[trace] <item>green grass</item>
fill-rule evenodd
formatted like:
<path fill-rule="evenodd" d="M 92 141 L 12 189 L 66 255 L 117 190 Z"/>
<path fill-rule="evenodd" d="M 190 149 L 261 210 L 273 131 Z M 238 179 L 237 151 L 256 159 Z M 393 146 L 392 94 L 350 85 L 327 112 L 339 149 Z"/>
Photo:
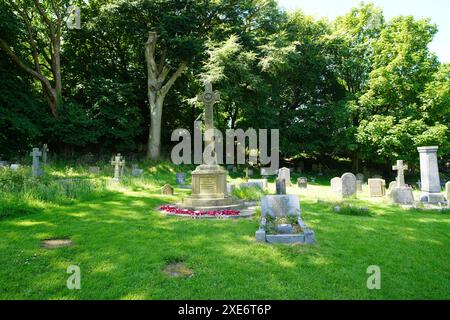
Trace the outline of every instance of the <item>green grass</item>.
<path fill-rule="evenodd" d="M 73 197 L 60 196 L 42 200 L 38 193 L 28 192 L 28 198 L 5 192 L 0 199 L 4 208 L 20 208 L 0 218 L 0 299 L 450 299 L 450 214 L 402 209 L 379 200 L 368 198 L 366 193 L 343 204 L 368 208 L 371 216 L 344 215 L 333 212 L 333 204 L 340 203 L 329 191 L 329 187 L 319 184 L 310 184 L 307 190 L 289 188 L 288 193 L 299 193 L 305 222 L 315 230 L 317 244 L 312 246 L 294 245 L 268 245 L 255 242 L 254 234 L 259 225 L 258 219 L 244 220 L 196 220 L 164 216 L 154 209 L 160 205 L 178 200 L 188 190 L 176 189 L 177 196 L 161 196 L 159 188 L 165 183 L 175 184 L 175 169 L 165 164 L 155 167 L 147 167 L 143 177 L 128 179 L 121 184 L 106 184 L 108 174 L 98 177 L 88 175 L 85 169 L 51 169 L 50 177 L 83 177 L 104 187 L 90 189 L 92 193 L 75 193 Z M 169 262 L 182 262 L 195 273 L 191 278 L 171 278 L 162 271 Z M 78 265 L 81 270 L 81 290 L 69 290 L 66 286 L 68 275 L 66 271 L 69 265 Z M 368 290 L 366 284 L 369 275 L 366 271 L 369 265 L 378 265 L 381 269 L 381 290 Z M 70 247 L 46 249 L 40 247 L 40 240 L 69 237 L 75 244 Z"/>

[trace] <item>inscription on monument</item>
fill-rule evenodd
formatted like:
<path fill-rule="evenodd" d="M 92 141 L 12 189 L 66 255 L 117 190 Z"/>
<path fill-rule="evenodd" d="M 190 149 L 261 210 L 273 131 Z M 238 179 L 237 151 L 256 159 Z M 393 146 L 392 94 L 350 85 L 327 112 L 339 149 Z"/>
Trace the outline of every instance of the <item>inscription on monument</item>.
<path fill-rule="evenodd" d="M 216 193 L 216 180 L 214 177 L 210 176 L 205 176 L 207 177 L 201 177 L 200 180 L 200 193 Z"/>

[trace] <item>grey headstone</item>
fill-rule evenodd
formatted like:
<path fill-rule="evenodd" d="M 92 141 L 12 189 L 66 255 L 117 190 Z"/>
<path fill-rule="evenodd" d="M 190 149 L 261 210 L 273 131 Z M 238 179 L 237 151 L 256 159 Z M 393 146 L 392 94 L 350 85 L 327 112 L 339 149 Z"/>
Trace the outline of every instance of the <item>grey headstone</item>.
<path fill-rule="evenodd" d="M 96 166 L 92 166 L 90 167 L 89 168 L 89 173 L 94 174 L 100 174 L 100 167 Z"/>
<path fill-rule="evenodd" d="M 34 176 L 34 177 L 43 175 L 43 172 L 40 166 L 39 156 L 40 158 L 42 155 L 41 150 L 40 152 L 39 148 L 33 148 L 32 153 L 31 151 L 30 156 L 32 156 L 32 176 Z"/>
<path fill-rule="evenodd" d="M 131 174 L 136 177 L 142 175 L 144 171 L 143 169 L 137 168 L 133 168 Z"/>
<path fill-rule="evenodd" d="M 11 170 L 16 171 L 20 168 L 20 164 L 11 164 L 10 166 Z"/>
<path fill-rule="evenodd" d="M 240 184 L 240 188 L 245 187 L 257 187 L 263 190 L 267 189 L 267 185 L 268 185 L 267 179 L 249 179 L 246 183 L 242 183 Z"/>
<path fill-rule="evenodd" d="M 342 189 L 341 193 L 342 197 L 350 197 L 356 195 L 357 191 L 356 178 L 354 174 L 350 173 L 346 173 L 341 176 L 342 183 Z"/>
<path fill-rule="evenodd" d="M 284 168 L 280 168 L 278 172 L 278 179 L 284 179 L 286 181 L 286 185 L 290 185 L 291 184 L 290 175 L 290 169 L 283 167 Z"/>
<path fill-rule="evenodd" d="M 276 179 L 276 194 L 279 195 L 285 195 L 286 193 L 286 183 L 285 179 Z"/>
<path fill-rule="evenodd" d="M 186 173 L 184 172 L 180 172 L 176 173 L 176 184 L 181 185 L 185 185 L 186 183 Z"/>
<path fill-rule="evenodd" d="M 308 179 L 305 177 L 299 177 L 297 180 L 297 186 L 302 189 L 306 189 L 307 187 Z"/>
<path fill-rule="evenodd" d="M 261 168 L 260 171 L 260 175 L 263 176 L 269 176 L 276 175 L 276 171 L 270 168 Z"/>
<path fill-rule="evenodd" d="M 421 186 L 420 202 L 423 202 L 435 204 L 445 202 L 445 199 L 441 192 L 441 187 L 438 164 L 438 160 L 437 156 L 438 146 L 427 146 L 425 147 L 419 147 L 418 150 L 420 157 Z"/>
<path fill-rule="evenodd" d="M 365 181 L 365 179 L 364 174 L 360 173 L 359 173 L 357 174 L 356 175 L 356 179 L 357 181 L 361 181 L 363 185 Z"/>
<path fill-rule="evenodd" d="M 301 213 L 299 197 L 295 195 L 268 195 L 261 198 L 261 212 L 263 217 L 270 215 L 270 216 L 275 217 L 297 216 L 301 217 Z"/>

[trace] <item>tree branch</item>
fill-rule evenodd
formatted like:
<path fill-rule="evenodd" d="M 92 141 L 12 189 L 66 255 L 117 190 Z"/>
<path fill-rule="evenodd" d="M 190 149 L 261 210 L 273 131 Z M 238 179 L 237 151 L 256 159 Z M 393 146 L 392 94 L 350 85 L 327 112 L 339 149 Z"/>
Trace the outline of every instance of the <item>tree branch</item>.
<path fill-rule="evenodd" d="M 186 68 L 187 67 L 187 63 L 186 61 L 182 61 L 179 67 L 175 73 L 173 74 L 172 75 L 165 85 L 161 88 L 160 94 L 164 97 L 173 85 L 174 83 L 181 75 Z"/>

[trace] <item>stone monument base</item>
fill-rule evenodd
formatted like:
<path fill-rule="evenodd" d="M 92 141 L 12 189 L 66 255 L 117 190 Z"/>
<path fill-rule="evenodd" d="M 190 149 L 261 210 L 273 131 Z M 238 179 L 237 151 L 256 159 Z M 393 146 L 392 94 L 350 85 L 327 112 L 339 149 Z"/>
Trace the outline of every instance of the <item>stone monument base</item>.
<path fill-rule="evenodd" d="M 409 205 L 414 203 L 414 198 L 412 188 L 408 187 L 404 186 L 406 187 L 397 187 L 393 188 L 391 194 L 390 192 L 390 196 L 393 202 L 398 204 Z"/>
<path fill-rule="evenodd" d="M 237 210 L 242 207 L 243 202 L 233 197 L 228 195 L 226 179 L 228 172 L 219 165 L 208 165 L 204 164 L 198 166 L 192 173 L 192 193 L 190 197 L 185 198 L 177 205 L 182 208 L 198 210 L 219 210 L 232 209 Z"/>
<path fill-rule="evenodd" d="M 424 203 L 436 204 L 441 203 L 445 203 L 447 202 L 444 195 L 440 193 L 422 192 L 421 191 L 420 197 L 420 201 Z"/>

